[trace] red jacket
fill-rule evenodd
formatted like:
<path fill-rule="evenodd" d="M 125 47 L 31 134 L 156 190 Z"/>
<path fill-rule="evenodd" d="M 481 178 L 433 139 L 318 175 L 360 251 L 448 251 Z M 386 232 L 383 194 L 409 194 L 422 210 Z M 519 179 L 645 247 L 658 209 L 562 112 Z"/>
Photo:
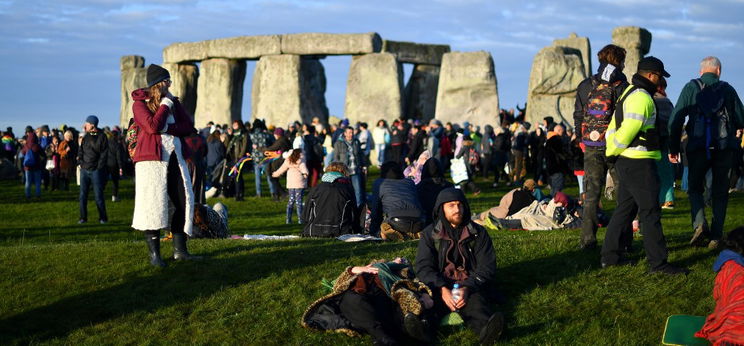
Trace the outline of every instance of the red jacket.
<path fill-rule="evenodd" d="M 732 344 L 740 344 L 744 343 L 744 267 L 735 261 L 732 260 L 725 262 L 716 277 L 713 295 L 716 301 L 716 306 L 714 312 L 707 317 L 705 325 L 695 335 L 696 337 L 705 338 L 712 342 L 713 345 Z"/>
<path fill-rule="evenodd" d="M 162 157 L 161 149 L 162 147 L 160 131 L 165 128 L 167 119 L 170 112 L 168 105 L 160 105 L 157 111 L 153 114 L 147 106 L 146 101 L 149 97 L 149 92 L 145 87 L 132 92 L 134 120 L 139 127 L 139 131 L 137 135 L 137 143 L 135 153 L 133 158 L 133 162 L 146 161 L 160 161 Z M 182 153 L 185 159 L 189 157 L 188 148 L 183 142 L 184 137 L 195 131 L 193 119 L 186 111 L 178 99 L 173 97 L 173 106 L 172 112 L 176 123 L 168 125 L 168 129 L 166 133 L 172 135 L 181 139 Z"/>

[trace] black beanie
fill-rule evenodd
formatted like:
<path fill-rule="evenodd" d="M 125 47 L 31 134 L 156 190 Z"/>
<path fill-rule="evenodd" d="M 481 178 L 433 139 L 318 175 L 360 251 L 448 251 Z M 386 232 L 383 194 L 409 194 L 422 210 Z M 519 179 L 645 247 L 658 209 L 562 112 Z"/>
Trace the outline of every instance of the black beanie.
<path fill-rule="evenodd" d="M 162 67 L 154 64 L 149 64 L 147 71 L 147 78 L 148 88 L 153 86 L 158 83 L 162 81 L 170 78 L 170 75 L 168 71 Z"/>

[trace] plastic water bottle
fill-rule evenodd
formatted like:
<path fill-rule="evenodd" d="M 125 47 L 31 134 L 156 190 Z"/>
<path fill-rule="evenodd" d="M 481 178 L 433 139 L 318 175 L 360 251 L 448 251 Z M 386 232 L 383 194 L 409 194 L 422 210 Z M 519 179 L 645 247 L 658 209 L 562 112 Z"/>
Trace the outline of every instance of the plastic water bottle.
<path fill-rule="evenodd" d="M 451 291 L 452 298 L 454 302 L 458 302 L 462 297 L 462 292 L 459 284 L 454 284 L 453 288 Z"/>

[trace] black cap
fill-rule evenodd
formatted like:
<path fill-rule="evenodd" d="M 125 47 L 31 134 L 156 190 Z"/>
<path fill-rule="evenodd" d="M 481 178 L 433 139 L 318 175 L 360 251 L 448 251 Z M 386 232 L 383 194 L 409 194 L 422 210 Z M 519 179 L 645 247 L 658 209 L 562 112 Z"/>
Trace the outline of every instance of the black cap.
<path fill-rule="evenodd" d="M 652 71 L 661 73 L 665 77 L 670 77 L 671 75 L 664 69 L 664 65 L 662 61 L 657 58 L 652 56 L 648 56 L 640 60 L 638 64 L 638 70 Z"/>
<path fill-rule="evenodd" d="M 148 88 L 162 81 L 170 78 L 170 75 L 168 71 L 162 67 L 154 64 L 150 64 L 147 69 L 147 78 Z"/>

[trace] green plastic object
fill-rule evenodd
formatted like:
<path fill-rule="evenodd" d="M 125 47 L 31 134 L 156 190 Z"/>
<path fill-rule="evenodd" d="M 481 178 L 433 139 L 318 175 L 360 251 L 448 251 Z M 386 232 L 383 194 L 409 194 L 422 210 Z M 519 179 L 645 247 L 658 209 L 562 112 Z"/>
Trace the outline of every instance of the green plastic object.
<path fill-rule="evenodd" d="M 711 345 L 706 339 L 694 337 L 694 334 L 701 329 L 705 322 L 706 317 L 704 316 L 680 315 L 670 315 L 667 320 L 662 341 L 662 345 Z"/>
<path fill-rule="evenodd" d="M 456 312 L 452 312 L 447 315 L 443 317 L 440 323 L 440 326 L 458 326 L 463 325 L 464 322 L 461 316 Z"/>

